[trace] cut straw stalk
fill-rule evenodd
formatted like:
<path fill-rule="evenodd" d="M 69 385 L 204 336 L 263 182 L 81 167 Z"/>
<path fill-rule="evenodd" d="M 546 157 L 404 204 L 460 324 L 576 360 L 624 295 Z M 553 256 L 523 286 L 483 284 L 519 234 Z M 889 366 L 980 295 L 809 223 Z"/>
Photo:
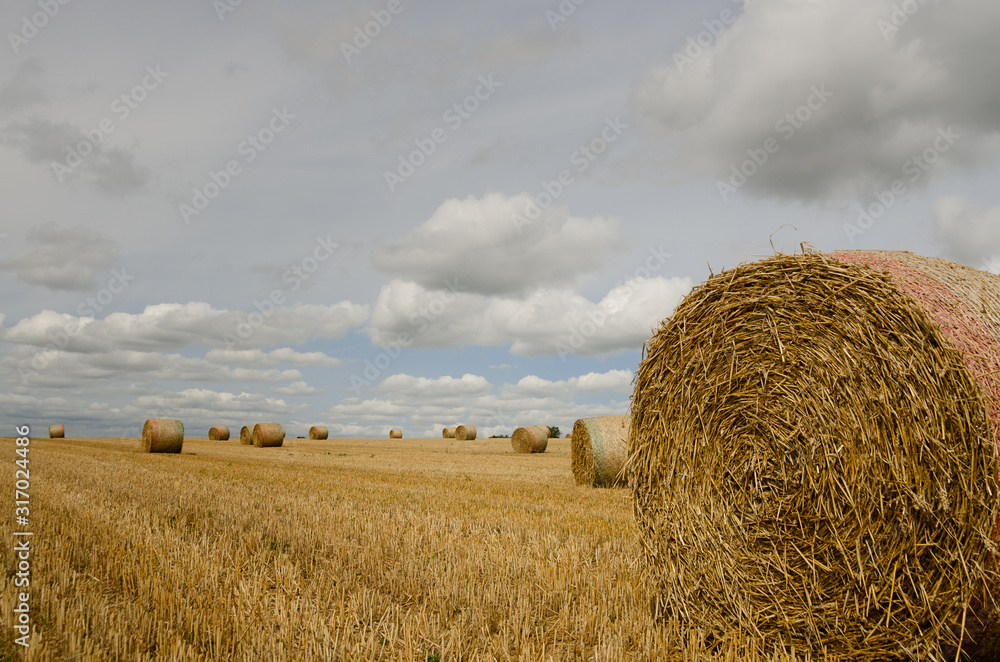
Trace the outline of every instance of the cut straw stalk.
<path fill-rule="evenodd" d="M 276 423 L 258 423 L 254 425 L 252 433 L 253 445 L 256 447 L 278 447 L 282 446 L 285 436 L 285 432 L 280 424 Z"/>
<path fill-rule="evenodd" d="M 577 484 L 598 487 L 623 485 L 627 482 L 623 471 L 627 458 L 629 423 L 629 416 L 620 415 L 578 419 L 574 425 L 571 437 L 571 467 Z"/>
<path fill-rule="evenodd" d="M 389 434 L 390 439 L 402 439 L 403 434 L 401 429 L 392 429 Z"/>
<path fill-rule="evenodd" d="M 184 435 L 184 427 L 182 421 L 169 419 L 147 419 L 144 423 L 142 434 L 142 451 L 149 453 L 181 453 Z"/>
<path fill-rule="evenodd" d="M 213 426 L 209 431 L 208 436 L 210 440 L 229 440 L 230 436 L 230 432 L 227 426 Z"/>
<path fill-rule="evenodd" d="M 328 428 L 324 426 L 312 426 L 309 430 L 309 438 L 313 440 L 323 440 L 328 439 Z"/>
<path fill-rule="evenodd" d="M 58 424 L 49 426 L 48 430 L 50 438 L 65 438 L 65 429 L 63 424 Z"/>
<path fill-rule="evenodd" d="M 513 450 L 517 453 L 543 453 L 546 449 L 550 431 L 549 426 L 530 426 L 517 428 L 512 435 L 511 442 Z"/>
<path fill-rule="evenodd" d="M 458 440 L 475 440 L 477 436 L 477 429 L 471 425 L 460 425 L 455 428 L 455 438 Z"/>
<path fill-rule="evenodd" d="M 240 433 L 240 439 L 241 445 L 253 445 L 252 430 L 247 426 L 242 426 Z"/>
<path fill-rule="evenodd" d="M 950 262 L 899 252 L 854 251 L 832 254 L 781 255 L 718 274 L 692 290 L 645 346 L 632 397 L 628 476 L 658 613 L 696 623 L 721 639 L 736 631 L 756 633 L 764 650 L 792 647 L 801 655 L 827 660 L 954 659 L 964 629 L 963 650 L 977 659 L 997 659 L 995 599 L 998 576 L 994 555 L 997 514 L 997 424 L 1000 419 L 1000 283 L 995 276 Z"/>

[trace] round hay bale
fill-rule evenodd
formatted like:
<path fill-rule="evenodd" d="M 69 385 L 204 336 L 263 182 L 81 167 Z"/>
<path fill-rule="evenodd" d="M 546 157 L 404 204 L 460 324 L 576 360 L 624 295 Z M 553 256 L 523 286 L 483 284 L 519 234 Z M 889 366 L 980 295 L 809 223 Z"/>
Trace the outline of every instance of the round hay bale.
<path fill-rule="evenodd" d="M 567 433 L 564 437 L 566 439 L 570 439 L 572 438 L 572 434 L 571 433 Z"/>
<path fill-rule="evenodd" d="M 394 439 L 402 439 L 403 434 L 401 429 L 392 429 L 389 434 L 389 438 Z"/>
<path fill-rule="evenodd" d="M 242 426 L 240 433 L 240 439 L 241 445 L 252 445 L 253 441 L 251 429 L 247 426 Z"/>
<path fill-rule="evenodd" d="M 149 453 L 181 453 L 184 435 L 184 427 L 182 421 L 169 419 L 147 419 L 144 423 L 142 431 L 142 451 Z"/>
<path fill-rule="evenodd" d="M 51 425 L 48 429 L 50 438 L 65 438 L 65 430 L 63 424 L 57 424 L 55 425 Z"/>
<path fill-rule="evenodd" d="M 222 441 L 229 440 L 230 436 L 230 432 L 227 426 L 220 426 L 211 427 L 208 434 L 208 438 L 211 440 Z"/>
<path fill-rule="evenodd" d="M 327 427 L 323 426 L 312 426 L 309 430 L 309 439 L 316 440 L 323 440 L 328 439 L 329 432 Z"/>
<path fill-rule="evenodd" d="M 252 435 L 253 445 L 256 447 L 281 447 L 285 436 L 285 432 L 280 424 L 276 423 L 256 423 L 253 428 Z"/>
<path fill-rule="evenodd" d="M 475 440 L 477 436 L 477 429 L 471 425 L 460 425 L 455 428 L 455 438 L 458 440 Z"/>
<path fill-rule="evenodd" d="M 454 438 L 457 429 L 454 425 L 453 427 L 447 427 L 442 430 L 442 434 L 443 438 Z"/>
<path fill-rule="evenodd" d="M 527 427 L 520 427 L 515 430 L 511 438 L 511 444 L 514 451 L 518 453 L 543 453 L 546 449 L 549 436 L 550 430 L 547 426 L 531 426 Z"/>
<path fill-rule="evenodd" d="M 720 639 L 735 631 L 753 633 L 763 650 L 782 647 L 816 659 L 957 659 L 958 645 L 975 659 L 997 659 L 997 489 L 1000 406 L 1000 278 L 947 261 L 900 252 L 848 251 L 830 254 L 780 255 L 715 275 L 690 292 L 644 347 L 631 404 L 629 478 L 657 615 L 689 622 Z"/>
<path fill-rule="evenodd" d="M 628 453 L 628 436 L 630 419 L 625 415 L 579 418 L 574 424 L 571 436 L 571 464 L 576 484 L 598 487 L 625 485 L 627 481 L 623 471 Z"/>

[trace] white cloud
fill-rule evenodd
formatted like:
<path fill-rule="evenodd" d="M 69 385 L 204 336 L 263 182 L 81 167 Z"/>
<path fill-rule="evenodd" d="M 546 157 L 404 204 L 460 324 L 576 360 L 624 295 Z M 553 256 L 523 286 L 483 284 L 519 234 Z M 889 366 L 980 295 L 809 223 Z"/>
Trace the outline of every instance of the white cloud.
<path fill-rule="evenodd" d="M 935 239 L 944 246 L 944 256 L 974 267 L 989 270 L 1000 253 L 1000 206 L 984 209 L 970 201 L 967 197 L 959 195 L 939 196 L 932 204 Z"/>
<path fill-rule="evenodd" d="M 280 395 L 294 396 L 309 395 L 313 395 L 322 392 L 322 389 L 309 386 L 305 381 L 297 381 L 287 386 L 273 388 L 272 391 Z"/>
<path fill-rule="evenodd" d="M 382 271 L 399 276 L 432 290 L 455 288 L 465 292 L 489 295 L 522 295 L 536 288 L 569 286 L 602 269 L 609 253 L 626 248 L 619 222 L 598 217 L 588 219 L 570 216 L 567 207 L 550 206 L 529 224 L 518 227 L 512 219 L 515 215 L 524 216 L 533 199 L 527 193 L 511 196 L 491 192 L 480 199 L 473 197 L 446 200 L 428 220 L 397 243 L 377 250 L 372 255 L 373 264 Z"/>
<path fill-rule="evenodd" d="M 991 78 L 1000 49 L 995 35 L 1000 26 L 1000 5 L 989 0 L 923 4 L 897 31 L 884 29 L 894 11 L 894 0 L 840 0 L 836 2 L 808 2 L 804 0 L 766 0 L 750 3 L 733 25 L 692 62 L 673 61 L 651 68 L 634 90 L 633 104 L 674 146 L 671 163 L 690 174 L 728 180 L 732 169 L 749 158 L 747 150 L 759 150 L 770 137 L 779 147 L 739 190 L 800 200 L 826 200 L 884 190 L 898 178 L 909 188 L 921 187 L 948 171 L 942 164 L 969 166 L 999 153 L 995 135 L 1000 126 L 1000 92 L 983 82 Z M 938 130 L 952 126 L 960 136 L 938 154 L 941 164 L 904 170 L 908 160 L 935 146 Z M 812 96 L 813 109 L 804 108 L 799 120 L 784 120 L 809 100 L 816 90 L 826 90 L 826 102 Z"/>
<path fill-rule="evenodd" d="M 205 357 L 206 361 L 213 363 L 235 365 L 261 367 L 272 367 L 282 362 L 286 362 L 300 366 L 314 366 L 332 368 L 339 367 L 343 362 L 339 359 L 327 355 L 321 352 L 298 352 L 290 348 L 281 348 L 268 352 L 264 352 L 260 350 L 228 350 L 214 349 L 207 352 Z"/>
<path fill-rule="evenodd" d="M 82 226 L 62 228 L 53 222 L 49 222 L 27 233 L 24 246 L 18 253 L 0 262 L 0 270 L 13 272 L 23 282 L 36 285 L 42 285 L 50 289 L 84 291 L 93 289 L 97 284 L 97 275 L 111 267 L 120 254 L 113 239 L 104 233 Z"/>

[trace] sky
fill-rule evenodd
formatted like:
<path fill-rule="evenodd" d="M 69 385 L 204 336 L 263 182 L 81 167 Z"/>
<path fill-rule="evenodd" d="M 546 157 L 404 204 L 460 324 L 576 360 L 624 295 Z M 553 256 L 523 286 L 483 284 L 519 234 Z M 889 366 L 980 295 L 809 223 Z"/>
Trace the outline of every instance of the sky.
<path fill-rule="evenodd" d="M 554 0 L 477 3 L 376 0 L 361 2 L 182 0 L 168 3 L 61 0 L 9 0 L 0 9 L 0 142 L 0 401 L 6 426 L 65 424 L 67 436 L 137 437 L 146 418 L 180 418 L 189 436 L 206 436 L 209 426 L 278 421 L 293 438 L 320 423 L 335 437 L 385 437 L 396 426 L 407 436 L 439 436 L 443 427 L 471 422 L 482 436 L 510 434 L 517 425 L 553 424 L 568 432 L 579 417 L 626 413 L 643 344 L 691 288 L 719 271 L 781 251 L 865 249 L 910 250 L 1000 273 L 1000 86 L 1000 4 L 992 0 L 762 0 L 658 1 Z"/>

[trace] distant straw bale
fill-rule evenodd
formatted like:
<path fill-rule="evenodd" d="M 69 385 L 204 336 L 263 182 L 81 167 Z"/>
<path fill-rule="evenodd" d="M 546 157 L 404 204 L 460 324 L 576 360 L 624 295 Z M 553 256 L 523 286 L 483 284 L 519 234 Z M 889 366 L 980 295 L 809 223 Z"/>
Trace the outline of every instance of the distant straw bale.
<path fill-rule="evenodd" d="M 220 426 L 211 427 L 208 434 L 208 438 L 211 440 L 222 441 L 229 440 L 230 436 L 230 432 L 227 426 Z"/>
<path fill-rule="evenodd" d="M 520 427 L 515 430 L 511 438 L 511 444 L 514 451 L 518 453 L 543 453 L 546 449 L 550 431 L 549 426 L 538 426 Z"/>
<path fill-rule="evenodd" d="M 328 439 L 329 432 L 327 427 L 323 426 L 312 426 L 309 430 L 309 439 L 316 440 L 323 440 Z"/>
<path fill-rule="evenodd" d="M 475 440 L 477 436 L 477 430 L 475 426 L 471 425 L 460 425 L 455 428 L 455 438 L 458 440 Z"/>
<path fill-rule="evenodd" d="M 390 439 L 403 439 L 403 434 L 401 429 L 392 429 L 389 434 Z"/>
<path fill-rule="evenodd" d="M 181 453 L 184 435 L 184 427 L 182 421 L 169 419 L 147 419 L 144 423 L 142 431 L 142 451 L 149 453 Z"/>
<path fill-rule="evenodd" d="M 241 445 L 252 445 L 253 443 L 252 434 L 251 429 L 247 426 L 242 426 L 240 433 L 240 439 Z"/>
<path fill-rule="evenodd" d="M 457 429 L 454 425 L 453 427 L 447 427 L 442 430 L 442 434 L 443 438 L 454 438 Z"/>
<path fill-rule="evenodd" d="M 573 428 L 571 450 L 571 467 L 577 484 L 598 487 L 607 487 L 627 484 L 626 478 L 623 472 L 628 453 L 629 416 L 619 415 L 577 419 Z"/>
<path fill-rule="evenodd" d="M 959 659 L 958 646 L 974 660 L 1000 660 L 997 602 L 1000 579 L 996 555 L 1000 421 L 1000 278 L 969 267 L 903 252 L 849 251 L 828 254 L 779 255 L 714 275 L 687 295 L 645 346 L 632 397 L 628 471 L 656 613 L 679 618 L 722 640 L 735 632 L 754 633 L 762 650 L 789 649 L 816 660 Z"/>
<path fill-rule="evenodd" d="M 277 423 L 258 423 L 254 425 L 252 433 L 253 445 L 256 447 L 282 447 L 285 436 L 285 432 L 282 426 Z"/>
<path fill-rule="evenodd" d="M 48 430 L 50 438 L 65 438 L 65 429 L 63 424 L 58 424 L 49 426 Z"/>

